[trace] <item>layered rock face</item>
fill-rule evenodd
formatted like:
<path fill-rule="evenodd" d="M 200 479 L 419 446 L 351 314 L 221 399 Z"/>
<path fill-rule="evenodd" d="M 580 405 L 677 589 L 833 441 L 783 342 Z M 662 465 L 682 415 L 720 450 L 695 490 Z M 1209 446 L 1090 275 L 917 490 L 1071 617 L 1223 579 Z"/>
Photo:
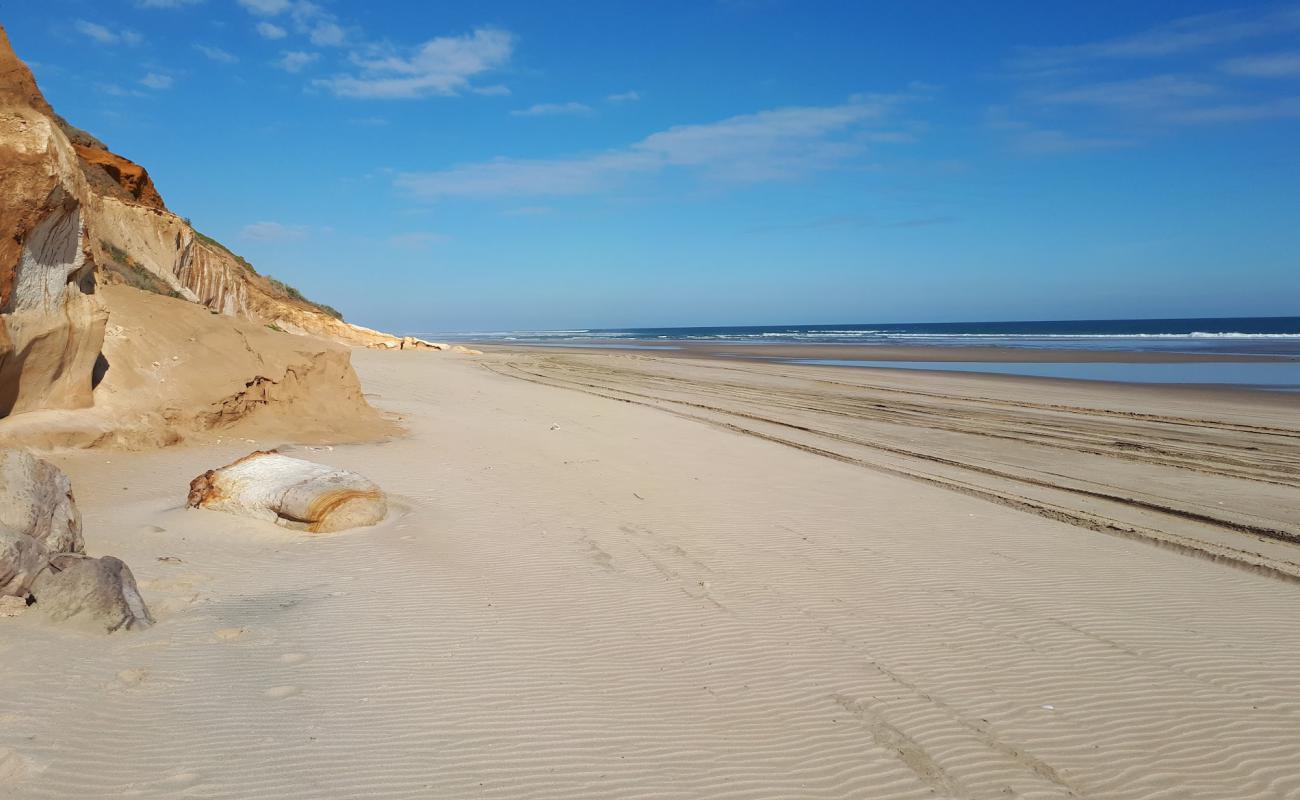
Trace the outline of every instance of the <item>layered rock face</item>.
<path fill-rule="evenodd" d="M 101 347 L 107 314 L 94 294 L 94 263 L 87 258 L 85 204 L 89 191 L 72 146 L 56 124 L 28 69 L 14 55 L 4 31 L 0 29 L 0 191 L 0 416 L 45 408 L 79 408 L 92 404 L 92 372 Z"/>
<path fill-rule="evenodd" d="M 113 184 L 121 188 L 126 198 L 146 206 L 161 210 L 165 209 L 162 199 L 144 168 L 125 158 L 109 152 L 105 147 L 95 147 L 73 143 L 74 149 L 83 164 L 83 171 L 101 170 Z"/>
<path fill-rule="evenodd" d="M 171 444 L 199 433 L 257 433 L 317 441 L 345 441 L 380 436 L 393 431 L 363 399 L 345 346 L 406 347 L 433 346 L 350 325 L 283 284 L 256 273 L 248 263 L 168 210 L 144 168 L 109 151 L 103 143 L 54 114 L 0 27 L 0 300 L 0 445 L 153 447 Z"/>

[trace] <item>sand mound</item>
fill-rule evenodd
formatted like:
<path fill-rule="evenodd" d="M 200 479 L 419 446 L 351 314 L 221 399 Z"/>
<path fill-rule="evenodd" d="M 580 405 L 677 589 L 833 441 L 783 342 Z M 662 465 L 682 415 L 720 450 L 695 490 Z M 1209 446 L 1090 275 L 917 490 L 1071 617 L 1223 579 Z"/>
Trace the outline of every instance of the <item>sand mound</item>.
<path fill-rule="evenodd" d="M 220 316 L 196 304 L 116 285 L 100 292 L 112 312 L 94 392 L 94 407 L 85 410 L 31 412 L 0 420 L 0 443 L 45 448 L 70 447 L 118 447 L 135 449 L 170 445 L 186 440 L 199 441 L 270 436 L 308 442 L 372 441 L 397 431 L 366 403 L 350 362 L 350 350 L 315 338 L 291 335 L 251 322 Z"/>

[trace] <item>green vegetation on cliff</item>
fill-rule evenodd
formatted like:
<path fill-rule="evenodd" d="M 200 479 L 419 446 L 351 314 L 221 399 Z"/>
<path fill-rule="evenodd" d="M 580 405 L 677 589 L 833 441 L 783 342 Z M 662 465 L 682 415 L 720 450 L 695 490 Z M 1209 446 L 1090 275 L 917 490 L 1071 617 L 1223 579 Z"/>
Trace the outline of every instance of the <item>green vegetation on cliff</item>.
<path fill-rule="evenodd" d="M 298 289 L 270 276 L 264 276 L 271 289 L 281 296 L 314 308 L 336 319 L 343 320 L 343 314 L 331 306 L 313 301 L 305 297 Z M 194 235 L 200 242 L 226 253 L 251 274 L 255 276 L 261 275 L 251 263 L 216 240 L 194 229 Z"/>

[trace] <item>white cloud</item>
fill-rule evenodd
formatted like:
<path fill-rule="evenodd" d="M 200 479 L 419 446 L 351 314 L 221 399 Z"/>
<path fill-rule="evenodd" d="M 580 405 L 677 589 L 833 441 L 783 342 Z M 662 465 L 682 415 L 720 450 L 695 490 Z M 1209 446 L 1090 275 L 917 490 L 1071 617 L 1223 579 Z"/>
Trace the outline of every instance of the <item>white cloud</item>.
<path fill-rule="evenodd" d="M 133 45 L 139 44 L 144 38 L 137 32 L 128 29 L 114 30 L 103 25 L 84 20 L 75 20 L 74 27 L 77 31 L 97 42 L 107 45 L 116 45 L 120 44 Z"/>
<path fill-rule="evenodd" d="M 323 22 L 314 26 L 309 33 L 310 42 L 318 46 L 339 46 L 344 44 L 346 36 L 342 27 L 332 22 Z"/>
<path fill-rule="evenodd" d="M 144 92 L 134 89 L 128 89 L 113 83 L 96 84 L 99 91 L 109 96 L 122 97 L 132 96 L 137 97 L 145 96 Z"/>
<path fill-rule="evenodd" d="M 432 245 L 450 241 L 450 237 L 442 234 L 421 232 L 396 235 L 389 238 L 389 245 L 396 249 L 417 251 L 428 250 Z"/>
<path fill-rule="evenodd" d="M 1260 51 L 1256 40 L 1294 36 L 1300 29 L 1300 5 L 1240 7 L 1239 9 L 1181 18 L 1134 34 L 1062 46 L 1025 48 L 1010 63 L 1010 76 L 1021 84 L 1021 90 L 1010 106 L 992 108 L 987 127 L 1005 131 L 1011 147 L 1025 153 L 1048 154 L 1137 146 L 1179 126 L 1242 123 L 1300 117 L 1300 97 L 1264 95 L 1262 85 L 1226 77 L 1261 79 L 1300 77 L 1300 50 Z M 1112 78 L 1120 69 L 1130 73 L 1137 64 L 1170 65 L 1141 77 Z"/>
<path fill-rule="evenodd" d="M 883 119 L 900 97 L 853 98 L 842 105 L 823 107 L 791 107 L 738 116 L 707 124 L 677 126 L 651 135 L 627 147 L 593 155 L 559 159 L 501 159 L 458 166 L 435 172 L 399 174 L 395 184 L 413 195 L 427 199 L 448 196 L 533 196 L 587 193 L 599 190 L 620 178 L 638 174 L 653 174 L 672 168 L 695 168 L 716 179 L 746 182 L 786 179 L 835 166 L 862 152 L 865 146 L 858 138 L 867 124 Z"/>
<path fill-rule="evenodd" d="M 1139 79 L 1094 83 L 1056 91 L 1036 94 L 1036 98 L 1041 102 L 1057 104 L 1070 104 L 1148 109 L 1159 106 L 1165 106 L 1212 95 L 1217 91 L 1215 87 L 1203 82 L 1170 75 L 1164 75 Z"/>
<path fill-rule="evenodd" d="M 576 102 L 568 102 L 566 103 L 550 103 L 536 104 L 526 109 L 514 110 L 509 113 L 515 116 L 535 116 L 577 114 L 587 114 L 592 113 L 592 107 Z"/>
<path fill-rule="evenodd" d="M 199 43 L 195 43 L 193 48 L 211 60 L 221 63 L 233 64 L 239 61 L 238 57 L 231 53 L 220 48 Z"/>
<path fill-rule="evenodd" d="M 1225 45 L 1253 38 L 1300 29 L 1300 7 L 1260 12 L 1237 10 L 1186 17 L 1135 34 L 1094 42 L 1056 47 L 1029 48 L 1014 64 L 1019 67 L 1033 70 L 1093 59 L 1144 59 L 1169 57 L 1205 48 Z"/>
<path fill-rule="evenodd" d="M 319 54 L 301 51 L 285 51 L 276 63 L 281 69 L 293 73 L 301 72 L 305 68 L 319 59 Z"/>
<path fill-rule="evenodd" d="M 290 0 L 238 0 L 239 4 L 251 13 L 266 16 L 276 16 L 290 9 L 293 4 Z"/>
<path fill-rule="evenodd" d="M 513 54 L 514 36 L 508 32 L 492 28 L 480 28 L 467 35 L 435 38 L 426 42 L 406 57 L 387 52 L 373 54 L 354 54 L 353 58 L 361 73 L 319 80 L 315 83 L 343 97 L 364 98 L 414 98 L 433 95 L 455 95 L 470 88 L 470 79 L 505 65 Z"/>
<path fill-rule="evenodd" d="M 246 225 L 239 234 L 242 239 L 258 242 L 284 242 L 301 240 L 306 237 L 308 231 L 305 226 L 286 225 L 278 222 L 263 221 Z"/>
<path fill-rule="evenodd" d="M 1224 62 L 1221 66 L 1222 71 L 1232 75 L 1269 78 L 1300 76 L 1300 52 L 1286 52 L 1267 55 L 1236 58 Z"/>
<path fill-rule="evenodd" d="M 287 34 L 286 29 L 269 22 L 264 21 L 257 24 L 256 29 L 257 33 L 264 38 L 270 40 L 276 40 L 284 38 Z"/>
<path fill-rule="evenodd" d="M 1249 122 L 1300 117 L 1300 97 L 1286 97 L 1261 102 L 1226 104 L 1181 110 L 1168 115 L 1167 121 L 1182 124 L 1211 124 L 1241 122 Z"/>
<path fill-rule="evenodd" d="M 638 101 L 640 98 L 640 93 L 634 90 L 626 91 L 626 92 L 611 94 L 605 98 L 608 102 L 617 103 Z"/>
<path fill-rule="evenodd" d="M 1015 148 L 1021 152 L 1033 155 L 1059 154 L 1121 148 L 1134 146 L 1135 142 L 1131 140 L 1102 137 L 1079 136 L 1058 130 L 1027 130 L 1017 134 L 1014 140 Z"/>
<path fill-rule="evenodd" d="M 172 76 L 160 73 L 150 72 L 140 79 L 139 83 L 151 89 L 160 90 L 170 89 L 174 83 L 174 79 Z"/>

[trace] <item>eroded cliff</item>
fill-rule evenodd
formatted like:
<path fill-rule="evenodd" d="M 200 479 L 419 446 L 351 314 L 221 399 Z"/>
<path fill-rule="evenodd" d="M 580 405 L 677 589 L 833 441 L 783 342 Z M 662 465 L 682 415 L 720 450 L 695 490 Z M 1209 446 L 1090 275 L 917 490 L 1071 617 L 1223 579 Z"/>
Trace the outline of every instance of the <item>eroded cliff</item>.
<path fill-rule="evenodd" d="M 333 441 L 373 438 L 393 429 L 363 399 L 346 345 L 401 347 L 418 343 L 351 325 L 275 280 L 257 274 L 248 263 L 167 209 L 146 170 L 55 115 L 0 27 L 0 309 L 0 445 L 161 447 L 190 437 L 256 434 Z"/>
<path fill-rule="evenodd" d="M 4 31 L 0 29 L 0 328 L 0 416 L 45 408 L 78 408 L 92 404 L 92 372 L 103 341 L 106 312 L 94 293 L 94 263 L 86 254 L 85 202 L 89 191 L 72 146 L 54 122 L 29 70 L 15 57 Z"/>

